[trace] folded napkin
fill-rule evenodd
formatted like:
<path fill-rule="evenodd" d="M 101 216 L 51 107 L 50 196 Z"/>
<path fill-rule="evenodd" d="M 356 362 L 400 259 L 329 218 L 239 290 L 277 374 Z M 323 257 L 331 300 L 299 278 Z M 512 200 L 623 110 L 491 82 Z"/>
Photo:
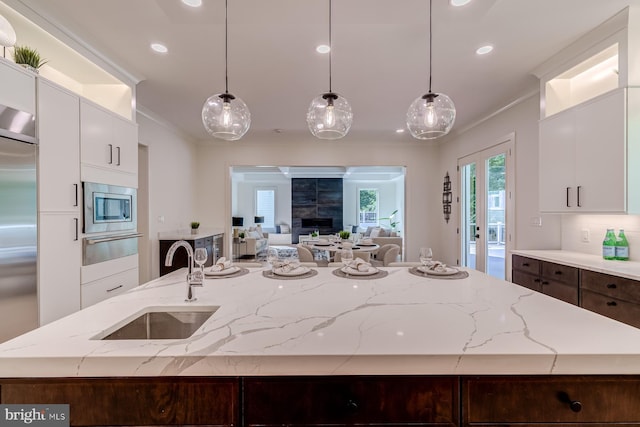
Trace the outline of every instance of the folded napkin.
<path fill-rule="evenodd" d="M 222 271 L 222 270 L 230 268 L 232 265 L 232 261 L 230 260 L 226 260 L 226 258 L 224 257 L 220 257 L 222 258 L 219 258 L 216 264 L 211 267 L 210 271 Z"/>
<path fill-rule="evenodd" d="M 447 272 L 447 265 L 439 261 L 434 261 L 429 267 L 428 265 L 428 270 L 436 272 Z"/>
<path fill-rule="evenodd" d="M 366 245 L 370 245 L 374 243 L 373 242 L 372 239 L 368 238 L 367 238 L 360 240 L 360 244 Z"/>
<path fill-rule="evenodd" d="M 322 238 L 317 241 L 322 244 L 327 244 L 330 242 L 326 239 Z"/>
<path fill-rule="evenodd" d="M 365 261 L 360 258 L 356 258 L 345 265 L 347 266 L 346 267 L 356 270 L 365 272 L 370 270 L 369 269 L 372 265 L 369 263 Z"/>
<path fill-rule="evenodd" d="M 298 261 L 284 260 L 282 261 L 275 261 L 273 264 L 273 270 L 283 271 L 284 272 L 288 272 L 294 270 L 299 267 L 300 267 L 300 263 Z"/>

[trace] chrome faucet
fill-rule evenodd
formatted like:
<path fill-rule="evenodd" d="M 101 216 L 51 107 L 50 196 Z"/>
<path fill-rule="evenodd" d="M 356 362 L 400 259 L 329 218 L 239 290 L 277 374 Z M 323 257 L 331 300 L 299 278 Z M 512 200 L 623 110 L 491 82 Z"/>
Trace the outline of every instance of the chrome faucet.
<path fill-rule="evenodd" d="M 203 287 L 203 279 L 201 271 L 193 272 L 194 260 L 194 253 L 190 244 L 183 240 L 180 240 L 173 243 L 168 250 L 165 260 L 165 266 L 171 266 L 172 264 L 174 253 L 179 247 L 183 247 L 187 251 L 188 259 L 187 289 L 187 295 L 185 301 L 190 302 L 196 301 L 195 292 L 192 287 Z"/>

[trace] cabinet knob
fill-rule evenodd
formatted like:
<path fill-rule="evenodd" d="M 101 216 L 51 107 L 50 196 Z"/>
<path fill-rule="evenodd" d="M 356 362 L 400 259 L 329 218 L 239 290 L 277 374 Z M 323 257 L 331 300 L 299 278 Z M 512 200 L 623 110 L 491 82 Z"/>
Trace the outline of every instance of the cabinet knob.
<path fill-rule="evenodd" d="M 610 283 L 605 286 L 609 289 L 616 289 L 617 287 L 618 286 L 614 283 Z"/>
<path fill-rule="evenodd" d="M 537 278 L 533 280 L 535 284 L 536 283 L 539 283 L 541 280 Z"/>
<path fill-rule="evenodd" d="M 617 303 L 614 301 L 609 301 L 605 304 L 608 306 L 617 306 Z"/>
<path fill-rule="evenodd" d="M 356 401 L 352 399 L 348 399 L 346 406 L 347 412 L 352 413 L 352 414 L 358 411 L 358 405 Z"/>
<path fill-rule="evenodd" d="M 567 393 L 565 392 L 559 392 L 557 395 L 558 399 L 562 402 L 567 404 L 568 405 L 570 410 L 577 413 L 581 411 L 582 409 L 582 403 L 579 401 L 571 399 Z"/>
<path fill-rule="evenodd" d="M 530 264 L 525 262 L 526 263 L 521 264 L 525 267 L 531 266 L 530 265 Z"/>
<path fill-rule="evenodd" d="M 547 281 L 542 281 L 541 284 L 543 285 L 547 285 L 550 283 Z"/>
<path fill-rule="evenodd" d="M 556 275 L 562 275 L 562 271 L 558 271 L 560 270 L 556 271 L 553 273 Z"/>

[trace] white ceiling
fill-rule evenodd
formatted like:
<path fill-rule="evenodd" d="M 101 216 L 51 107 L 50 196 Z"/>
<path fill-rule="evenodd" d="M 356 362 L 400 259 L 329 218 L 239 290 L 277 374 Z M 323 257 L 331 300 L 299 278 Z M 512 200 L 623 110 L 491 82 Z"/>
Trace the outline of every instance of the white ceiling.
<path fill-rule="evenodd" d="M 197 139 L 209 139 L 203 128 L 200 117 L 202 105 L 208 96 L 224 91 L 224 0 L 205 0 L 201 8 L 193 9 L 176 0 L 15 0 L 83 40 L 125 70 L 143 78 L 137 89 L 137 102 Z M 474 0 L 464 7 L 452 7 L 447 0 L 433 0 L 433 90 L 450 95 L 457 107 L 456 132 L 539 87 L 532 70 L 563 48 L 625 7 L 640 0 Z M 313 97 L 328 90 L 328 56 L 315 53 L 315 46 L 328 42 L 328 0 L 229 0 L 229 91 L 244 100 L 253 114 L 250 134 L 257 135 L 279 129 L 282 137 L 306 130 L 305 114 Z M 404 127 L 406 110 L 414 98 L 428 92 L 428 2 L 424 0 L 335 0 L 333 4 L 333 90 L 349 99 L 354 112 L 354 121 L 350 135 L 361 132 L 374 132 L 396 138 L 395 129 Z M 154 54 L 149 46 L 154 41 L 168 45 L 169 53 L 162 55 Z M 494 52 L 481 57 L 475 54 L 476 48 L 487 43 L 495 45 Z"/>

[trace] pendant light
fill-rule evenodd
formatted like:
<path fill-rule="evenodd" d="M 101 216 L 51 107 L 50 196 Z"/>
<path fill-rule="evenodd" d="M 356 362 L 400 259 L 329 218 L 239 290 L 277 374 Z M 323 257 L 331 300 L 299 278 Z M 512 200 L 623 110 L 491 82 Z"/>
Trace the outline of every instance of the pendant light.
<path fill-rule="evenodd" d="M 348 132 L 351 126 L 353 118 L 352 110 L 348 101 L 342 96 L 332 91 L 332 64 L 331 60 L 332 50 L 332 0 L 329 0 L 329 91 L 320 95 L 312 100 L 307 115 L 307 121 L 310 132 L 317 138 L 331 140 L 339 139 L 345 136 Z"/>
<path fill-rule="evenodd" d="M 429 0 L 429 92 L 413 101 L 407 112 L 407 126 L 412 136 L 418 139 L 434 139 L 446 135 L 451 129 L 454 123 L 456 114 L 455 106 L 450 98 L 446 95 L 442 93 L 433 93 L 431 85 L 432 79 L 432 0 Z"/>
<path fill-rule="evenodd" d="M 251 121 L 251 117 L 250 112 L 246 104 L 239 98 L 228 92 L 228 0 L 225 0 L 225 92 L 220 94 L 215 94 L 208 98 L 204 104 L 202 111 L 202 119 L 204 126 L 208 133 L 217 138 L 231 141 L 240 139 L 249 129 Z"/>

